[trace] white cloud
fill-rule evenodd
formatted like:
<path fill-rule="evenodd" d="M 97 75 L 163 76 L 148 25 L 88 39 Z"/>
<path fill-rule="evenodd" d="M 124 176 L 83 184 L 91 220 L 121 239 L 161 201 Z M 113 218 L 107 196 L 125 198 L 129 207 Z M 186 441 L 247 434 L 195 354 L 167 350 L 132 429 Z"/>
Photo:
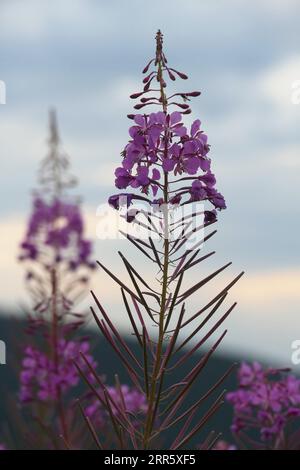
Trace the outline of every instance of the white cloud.
<path fill-rule="evenodd" d="M 44 107 L 48 105 L 47 100 L 58 102 L 67 121 L 62 120 L 61 133 L 65 150 L 70 154 L 75 175 L 79 175 L 83 188 L 91 187 L 92 191 L 113 187 L 113 170 L 120 161 L 120 152 L 127 139 L 127 124 L 123 117 L 132 108 L 127 95 L 141 87 L 130 74 L 140 80 L 138 72 L 146 59 L 153 54 L 153 38 L 157 24 L 158 5 L 168 56 L 173 66 L 187 65 L 187 72 L 194 70 L 193 86 L 198 81 L 209 90 L 197 106 L 212 145 L 213 170 L 230 194 L 237 213 L 229 223 L 236 233 L 229 236 L 238 256 L 247 257 L 248 246 L 255 238 L 252 265 L 266 265 L 268 248 L 273 266 L 280 264 L 273 252 L 282 241 L 269 222 L 274 210 L 279 220 L 285 220 L 286 210 L 296 208 L 298 198 L 291 193 L 299 189 L 295 181 L 299 164 L 297 143 L 284 141 L 291 130 L 298 131 L 300 107 L 291 104 L 291 84 L 300 77 L 300 56 L 291 52 L 296 49 L 298 0 L 266 0 L 250 2 L 246 5 L 239 0 L 202 2 L 191 0 L 184 5 L 184 18 L 181 18 L 182 2 L 154 0 L 144 5 L 142 15 L 135 21 L 136 12 L 141 12 L 140 1 L 93 2 L 86 0 L 54 0 L 48 3 L 37 0 L 1 0 L 0 4 L 4 70 L 10 80 L 7 84 L 7 106 L 1 108 L 0 147 L 4 162 L 3 185 L 10 188 L 1 202 L 7 212 L 11 209 L 13 192 L 26 194 L 34 178 L 38 162 L 46 153 L 47 116 Z M 299 273 L 289 268 L 285 271 L 251 273 L 234 289 L 231 297 L 240 300 L 239 312 L 230 319 L 229 346 L 255 352 L 282 356 L 289 339 L 296 331 L 299 300 L 297 281 Z M 25 221 L 23 215 L 0 219 L 0 228 L 2 236 L 0 300 L 14 306 L 23 295 L 22 269 L 15 261 L 17 245 L 23 233 Z M 94 286 L 121 325 L 124 313 L 117 295 L 119 291 L 100 269 L 94 275 Z M 96 241 L 96 257 L 102 258 L 120 277 L 122 273 L 115 250 L 126 242 Z M 98 221 L 95 208 L 88 207 L 86 211 L 88 234 L 94 239 Z M 132 257 L 146 277 L 151 273 L 136 253 Z M 298 220 L 294 217 L 295 228 L 288 236 L 289 244 L 296 244 Z M 289 264 L 292 250 L 286 243 L 283 263 Z M 256 219 L 248 220 L 247 203 L 257 211 Z M 286 186 L 283 197 L 279 189 L 283 172 Z M 114 229 L 114 215 L 110 212 L 107 223 Z M 30 97 L 26 91 L 29 87 L 37 89 Z M 222 285 L 217 281 L 212 289 Z"/>
<path fill-rule="evenodd" d="M 15 39 L 17 35 L 23 41 L 37 41 L 47 37 L 53 28 L 60 29 L 76 30 L 78 35 L 88 35 L 94 29 L 87 26 L 95 23 L 94 9 L 91 4 L 88 6 L 89 1 L 75 0 L 53 0 L 50 2 L 42 2 L 38 0 L 32 0 L 24 2 L 23 0 L 2 0 L 0 8 L 1 10 L 1 21 L 2 25 L 0 35 L 4 35 L 8 38 Z M 104 35 L 109 26 L 102 15 L 97 15 L 98 29 L 98 35 Z"/>
<path fill-rule="evenodd" d="M 276 152 L 269 156 L 269 162 L 268 160 L 269 165 L 274 163 L 275 168 L 278 167 L 282 171 L 283 169 L 286 173 L 289 172 L 294 172 L 295 170 L 299 170 L 300 166 L 300 146 L 293 145 L 283 147 L 280 151 Z"/>
<path fill-rule="evenodd" d="M 292 100 L 292 96 L 294 91 L 293 84 L 300 79 L 300 55 L 294 55 L 294 56 L 286 58 L 278 63 L 276 63 L 269 68 L 265 70 L 260 78 L 260 82 L 259 85 L 262 91 L 271 102 L 278 107 L 278 111 L 283 110 L 292 112 L 294 107 Z M 297 109 L 299 119 L 300 111 L 300 106 Z"/>
<path fill-rule="evenodd" d="M 6 113 L 4 109 L 0 122 L 1 131 L 0 136 L 0 144 L 2 157 L 5 161 L 7 169 L 12 166 L 15 172 L 18 167 L 28 167 L 33 163 L 37 164 L 38 160 L 42 158 L 46 153 L 47 149 L 45 144 L 46 142 L 46 136 L 47 122 L 42 123 L 38 123 L 27 117 L 25 113 L 21 113 L 17 116 L 10 113 Z"/>
<path fill-rule="evenodd" d="M 18 247 L 24 235 L 25 225 L 25 221 L 24 216 L 18 215 L 11 215 L 10 217 L 0 220 L 1 246 L 0 280 L 1 278 L 0 292 L 1 306 L 17 307 L 19 300 L 24 297 L 23 280 L 23 276 L 22 269 L 17 261 Z"/>

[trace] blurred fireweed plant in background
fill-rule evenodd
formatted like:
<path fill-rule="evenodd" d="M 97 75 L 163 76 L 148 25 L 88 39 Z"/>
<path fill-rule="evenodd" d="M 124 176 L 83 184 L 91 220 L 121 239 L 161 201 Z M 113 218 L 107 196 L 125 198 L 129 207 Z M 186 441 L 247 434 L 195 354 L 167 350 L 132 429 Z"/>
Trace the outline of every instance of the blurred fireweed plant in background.
<path fill-rule="evenodd" d="M 299 427 L 300 405 L 300 380 L 292 375 L 287 375 L 288 369 L 264 369 L 261 364 L 255 362 L 251 364 L 243 363 L 238 372 L 238 389 L 227 394 L 227 400 L 234 406 L 234 420 L 231 428 L 237 442 L 239 449 L 281 450 L 285 449 L 300 450 L 300 432 Z"/>
<path fill-rule="evenodd" d="M 18 259 L 26 265 L 26 283 L 32 299 L 34 314 L 28 316 L 27 332 L 30 339 L 23 352 L 22 366 L 20 374 L 20 389 L 19 398 L 22 410 L 30 415 L 31 423 L 36 422 L 40 428 L 38 433 L 28 426 L 27 430 L 29 446 L 61 447 L 58 443 L 60 434 L 67 443 L 73 425 L 71 405 L 67 406 L 66 399 L 67 393 L 79 383 L 79 376 L 73 362 L 74 358 L 79 356 L 79 351 L 83 351 L 91 363 L 95 365 L 90 352 L 90 346 L 87 338 L 73 338 L 74 333 L 85 321 L 85 315 L 74 311 L 77 303 L 86 292 L 90 274 L 96 265 L 91 261 L 92 247 L 91 242 L 84 237 L 84 224 L 79 205 L 79 201 L 67 193 L 77 182 L 68 174 L 69 164 L 68 158 L 61 150 L 55 113 L 51 111 L 50 116 L 50 124 L 49 153 L 42 162 L 39 175 L 40 188 L 34 194 L 32 210 L 25 237 L 21 244 L 21 253 Z"/>
<path fill-rule="evenodd" d="M 157 107 L 157 112 L 128 115 L 134 121 L 129 130 L 130 139 L 122 154 L 122 165 L 116 169 L 116 186 L 120 189 L 139 189 L 141 193 L 127 192 L 111 196 L 108 203 L 116 209 L 122 211 L 126 220 L 148 231 L 148 238 L 134 237 L 128 231 L 127 238 L 155 267 L 158 272 L 155 276 L 155 285 L 151 286 L 122 253 L 120 255 L 131 281 L 131 286 L 98 261 L 99 266 L 120 286 L 125 309 L 134 335 L 140 347 L 140 357 L 135 356 L 111 320 L 96 295 L 91 292 L 102 318 L 91 308 L 95 320 L 104 337 L 119 357 L 128 374 L 134 387 L 144 396 L 144 405 L 139 413 L 135 413 L 127 406 L 122 386 L 113 395 L 99 377 L 86 355 L 82 353 L 82 358 L 97 383 L 93 384 L 78 362 L 77 367 L 111 421 L 117 438 L 117 447 L 138 449 L 163 448 L 165 431 L 173 426 L 178 436 L 167 446 L 172 449 L 184 448 L 220 407 L 224 399 L 224 392 L 220 392 L 203 414 L 198 411 L 221 385 L 233 368 L 231 368 L 194 403 L 189 403 L 189 393 L 210 358 L 226 334 L 226 329 L 216 338 L 212 347 L 204 352 L 201 358 L 179 382 L 172 380 L 174 370 L 178 372 L 211 337 L 222 324 L 236 305 L 231 305 L 210 327 L 205 335 L 202 330 L 217 312 L 223 303 L 230 289 L 244 273 L 240 274 L 194 314 L 186 317 L 186 300 L 231 264 L 227 264 L 190 287 L 183 288 L 183 279 L 186 271 L 210 257 L 214 252 L 201 256 L 202 245 L 213 235 L 214 231 L 192 243 L 192 239 L 204 228 L 215 223 L 217 211 L 226 208 L 224 198 L 215 188 L 216 181 L 211 169 L 211 161 L 208 157 L 209 147 L 199 119 L 193 122 L 189 131 L 182 121 L 183 116 L 191 112 L 189 105 L 190 98 L 199 96 L 200 92 L 175 92 L 168 96 L 166 80 L 187 79 L 187 75 L 170 67 L 163 51 L 163 37 L 159 30 L 156 37 L 156 55 L 144 69 L 143 91 L 132 94 L 132 99 L 140 98 L 135 110 Z M 217 441 L 218 437 L 212 431 L 200 448 L 211 449 Z M 92 431 L 95 435 L 93 425 L 93 407 L 85 410 Z M 213 206 L 210 210 L 202 210 L 205 200 Z M 143 203 L 142 207 L 132 206 L 133 202 Z M 179 210 L 181 214 L 178 219 L 175 214 Z M 187 326 L 193 326 L 192 330 L 187 331 Z M 97 438 L 99 447 L 103 446 Z"/>

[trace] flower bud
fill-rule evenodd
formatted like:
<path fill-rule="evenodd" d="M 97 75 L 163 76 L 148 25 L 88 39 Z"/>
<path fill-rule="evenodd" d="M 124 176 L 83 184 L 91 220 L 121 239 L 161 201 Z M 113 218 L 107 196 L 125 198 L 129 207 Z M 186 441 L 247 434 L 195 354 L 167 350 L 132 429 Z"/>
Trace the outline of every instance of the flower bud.
<path fill-rule="evenodd" d="M 150 60 L 149 62 L 145 67 L 142 72 L 142 73 L 146 73 L 149 69 L 150 66 L 154 59 Z"/>
<path fill-rule="evenodd" d="M 141 94 L 142 96 L 144 92 L 138 92 L 140 93 L 135 93 L 130 95 L 131 100 L 132 99 L 135 99 L 141 96 Z"/>

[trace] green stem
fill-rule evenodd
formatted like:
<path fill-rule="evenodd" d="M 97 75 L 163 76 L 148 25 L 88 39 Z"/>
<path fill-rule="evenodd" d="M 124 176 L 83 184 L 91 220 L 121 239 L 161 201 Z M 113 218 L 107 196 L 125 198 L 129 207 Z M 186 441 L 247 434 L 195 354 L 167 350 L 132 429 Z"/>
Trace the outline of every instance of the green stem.
<path fill-rule="evenodd" d="M 153 371 L 150 384 L 150 388 L 148 404 L 148 413 L 147 411 L 144 439 L 144 448 L 147 449 L 155 419 L 155 411 L 156 409 L 155 404 L 156 400 L 157 380 L 160 369 L 162 358 L 164 338 L 164 323 L 168 290 L 168 278 L 169 256 L 169 241 L 168 234 L 164 241 L 164 251 L 163 274 L 161 300 L 161 306 L 159 314 L 159 330 L 157 346 Z M 165 227 L 168 231 L 168 213 L 167 208 L 164 213 Z M 167 187 L 167 179 L 165 176 L 165 184 Z"/>
<path fill-rule="evenodd" d="M 161 295 L 161 305 L 159 315 L 159 329 L 157 345 L 154 365 L 149 389 L 148 408 L 146 416 L 143 445 L 145 450 L 148 448 L 150 439 L 156 416 L 156 413 L 158 406 L 155 406 L 158 398 L 157 394 L 158 376 L 160 370 L 162 358 L 164 341 L 164 324 L 168 291 L 168 280 L 169 258 L 169 231 L 168 208 L 169 197 L 168 178 L 168 173 L 164 171 L 163 197 L 164 196 L 163 224 L 164 232 L 164 243 L 162 288 Z M 167 113 L 167 102 L 165 92 L 164 93 L 162 66 L 161 60 L 159 60 L 158 65 L 158 74 L 157 74 L 160 85 L 161 101 L 164 113 Z M 168 134 L 166 130 L 164 138 L 165 140 L 165 154 L 167 154 Z"/>
<path fill-rule="evenodd" d="M 52 316 L 51 321 L 51 339 L 52 353 L 55 369 L 57 370 L 59 365 L 58 348 L 58 304 L 57 285 L 58 281 L 57 270 L 55 266 L 54 266 L 51 273 L 52 297 L 51 312 Z M 61 390 L 59 386 L 57 386 L 57 410 L 63 436 L 66 441 L 68 440 L 68 432 L 62 397 Z"/>

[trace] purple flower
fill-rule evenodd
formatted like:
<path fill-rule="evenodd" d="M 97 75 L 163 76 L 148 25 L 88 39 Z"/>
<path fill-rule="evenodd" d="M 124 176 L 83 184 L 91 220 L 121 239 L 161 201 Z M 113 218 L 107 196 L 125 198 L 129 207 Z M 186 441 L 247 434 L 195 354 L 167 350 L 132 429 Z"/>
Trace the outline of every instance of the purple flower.
<path fill-rule="evenodd" d="M 223 440 L 218 440 L 214 447 L 213 446 L 213 450 L 226 451 L 233 450 L 237 450 L 236 446 L 233 445 Z"/>
<path fill-rule="evenodd" d="M 20 381 L 21 385 L 20 394 L 20 401 L 24 404 L 34 401 L 52 401 L 57 399 L 59 393 L 65 393 L 78 384 L 79 380 L 78 372 L 73 361 L 78 360 L 83 370 L 87 368 L 79 355 L 80 352 L 84 353 L 91 364 L 95 367 L 96 364 L 90 353 L 90 344 L 86 341 L 68 341 L 62 338 L 58 343 L 57 349 L 58 363 L 55 364 L 54 359 L 48 357 L 48 355 L 36 348 L 31 346 L 26 347 L 22 363 L 22 369 L 20 373 Z"/>
<path fill-rule="evenodd" d="M 218 209 L 226 209 L 226 205 L 224 197 L 221 194 L 214 190 L 210 190 L 209 200 L 210 200 L 217 210 Z"/>
<path fill-rule="evenodd" d="M 132 193 L 123 193 L 110 196 L 108 200 L 110 206 L 117 210 L 124 209 L 128 209 L 134 199 L 135 200 L 145 201 L 148 203 L 152 203 L 148 199 L 142 196 L 136 195 Z M 138 208 L 132 208 L 122 215 L 128 222 L 133 222 L 136 218 L 136 217 L 139 212 Z"/>
<path fill-rule="evenodd" d="M 64 202 L 57 199 L 47 204 L 41 197 L 34 199 L 32 216 L 31 215 L 25 240 L 21 244 L 21 253 L 20 260 L 30 260 L 39 261 L 41 258 L 45 264 L 45 256 L 48 256 L 47 263 L 49 264 L 66 262 L 71 269 L 76 269 L 83 265 L 90 267 L 91 242 L 83 238 L 83 222 L 79 207 L 78 205 Z"/>
<path fill-rule="evenodd" d="M 199 180 L 195 180 L 192 184 L 190 191 L 192 201 L 200 201 L 205 199 L 207 194 L 205 188 Z"/>
<path fill-rule="evenodd" d="M 135 178 L 133 183 L 130 185 L 133 187 L 140 187 L 140 186 L 144 187 L 148 185 L 149 183 L 149 178 L 148 176 L 149 172 L 149 168 L 144 166 L 139 166 L 137 169 L 137 174 Z"/>
<path fill-rule="evenodd" d="M 116 187 L 120 189 L 124 189 L 127 188 L 132 180 L 133 179 L 128 170 L 127 170 L 124 168 L 120 167 L 116 169 L 115 174 L 116 178 L 115 183 Z"/>
<path fill-rule="evenodd" d="M 79 251 L 78 256 L 79 260 L 83 263 L 85 263 L 88 258 L 89 260 L 89 258 L 92 253 L 92 248 L 91 241 L 82 239 L 78 241 L 78 249 Z"/>
<path fill-rule="evenodd" d="M 207 187 L 212 188 L 216 183 L 216 179 L 214 175 L 209 170 L 207 173 L 199 177 L 198 179 L 204 183 Z"/>
<path fill-rule="evenodd" d="M 25 241 L 21 243 L 21 247 L 24 251 L 24 253 L 21 257 L 22 260 L 27 258 L 33 260 L 34 260 L 37 258 L 38 254 L 38 250 L 36 246 L 32 243 Z"/>
<path fill-rule="evenodd" d="M 125 385 L 121 385 L 121 392 L 124 400 L 126 411 L 127 412 L 133 415 L 144 414 L 147 408 L 147 404 L 145 394 L 139 392 L 136 388 Z M 85 408 L 85 412 L 88 417 L 92 419 L 94 423 L 101 427 L 105 426 L 107 422 L 107 412 L 103 409 L 99 400 L 95 400 Z M 123 405 L 123 401 L 119 391 L 117 388 L 108 386 L 107 389 L 108 393 L 113 401 L 121 409 Z M 113 413 L 117 416 L 119 413 L 116 407 L 111 403 Z M 97 392 L 102 396 L 103 396 L 102 390 Z"/>
<path fill-rule="evenodd" d="M 128 208 L 131 204 L 134 197 L 134 195 L 132 194 L 123 193 L 119 194 L 118 194 L 110 196 L 108 201 L 110 206 L 118 210 L 119 210 L 121 206 L 125 203 Z"/>
<path fill-rule="evenodd" d="M 283 375 L 282 370 L 264 369 L 257 361 L 252 364 L 243 363 L 238 371 L 239 387 L 236 391 L 227 394 L 227 400 L 234 405 L 234 419 L 232 428 L 233 432 L 238 433 L 242 430 L 246 431 L 252 428 L 254 424 L 259 429 L 261 441 L 276 441 L 284 429 L 290 417 L 300 416 L 300 380 L 291 375 Z"/>
<path fill-rule="evenodd" d="M 212 223 L 216 221 L 217 217 L 217 213 L 216 210 L 212 210 L 214 211 L 205 211 L 204 214 L 204 224 Z"/>
<path fill-rule="evenodd" d="M 129 133 L 132 138 L 136 141 L 140 143 L 144 143 L 148 140 L 150 147 L 154 148 L 161 133 L 163 129 L 165 122 L 165 114 L 161 112 L 153 113 L 148 116 L 146 115 L 137 115 L 134 117 L 134 121 L 138 126 L 133 126 L 129 129 Z"/>

